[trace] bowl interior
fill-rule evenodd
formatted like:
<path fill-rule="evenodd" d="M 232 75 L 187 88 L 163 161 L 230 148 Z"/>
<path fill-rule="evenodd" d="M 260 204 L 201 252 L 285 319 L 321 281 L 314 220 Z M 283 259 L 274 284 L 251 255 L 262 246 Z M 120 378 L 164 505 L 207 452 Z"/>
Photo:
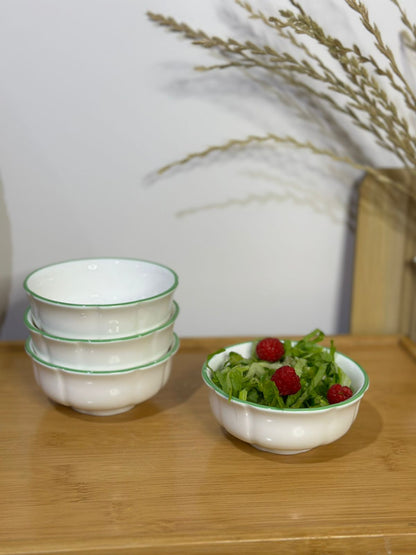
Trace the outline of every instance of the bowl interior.
<path fill-rule="evenodd" d="M 353 392 L 353 396 L 342 403 L 321 407 L 286 409 L 280 409 L 276 407 L 270 407 L 250 402 L 232 398 L 232 401 L 237 403 L 251 405 L 267 411 L 303 412 L 308 411 L 323 411 L 331 409 L 333 407 L 353 402 L 358 398 L 363 396 L 369 385 L 369 380 L 368 376 L 362 367 L 356 362 L 340 352 L 335 352 L 335 361 L 345 372 L 351 378 L 351 388 Z M 229 346 L 224 350 L 214 355 L 204 363 L 202 370 L 202 376 L 205 383 L 223 397 L 229 398 L 211 379 L 212 372 L 220 368 L 224 363 L 228 357 L 229 352 L 233 351 L 238 353 L 245 357 L 249 357 L 252 352 L 254 342 L 251 341 Z"/>
<path fill-rule="evenodd" d="M 88 306 L 107 305 L 117 305 L 146 300 L 167 294 L 176 288 L 178 281 L 176 273 L 165 266 L 152 262 L 134 259 L 112 258 L 99 258 L 68 261 L 44 267 L 34 271 L 25 279 L 24 286 L 28 294 L 48 301 L 63 304 Z"/>

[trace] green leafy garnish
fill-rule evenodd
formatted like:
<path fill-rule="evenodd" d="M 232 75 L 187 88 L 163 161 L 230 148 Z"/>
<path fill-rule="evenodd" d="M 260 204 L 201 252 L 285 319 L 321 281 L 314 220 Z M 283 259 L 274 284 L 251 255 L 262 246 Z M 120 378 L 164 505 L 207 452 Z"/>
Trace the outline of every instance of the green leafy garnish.
<path fill-rule="evenodd" d="M 215 371 L 211 369 L 211 378 L 214 384 L 222 390 L 228 397 L 276 408 L 289 409 L 320 407 L 330 405 L 325 395 L 332 384 L 339 384 L 346 386 L 351 386 L 351 380 L 335 362 L 335 355 L 336 349 L 332 340 L 330 348 L 324 348 L 320 344 L 326 336 L 321 330 L 316 329 L 294 344 L 288 340 L 284 341 L 285 353 L 282 359 L 277 362 L 271 363 L 258 359 L 255 350 L 256 342 L 253 343 L 253 350 L 250 357 L 246 358 L 236 352 L 231 351 L 223 366 Z M 280 395 L 277 386 L 271 378 L 278 368 L 287 365 L 292 366 L 299 377 L 301 384 L 301 389 L 296 393 L 284 396 Z M 208 366 L 213 355 L 218 353 L 214 353 L 208 357 Z"/>

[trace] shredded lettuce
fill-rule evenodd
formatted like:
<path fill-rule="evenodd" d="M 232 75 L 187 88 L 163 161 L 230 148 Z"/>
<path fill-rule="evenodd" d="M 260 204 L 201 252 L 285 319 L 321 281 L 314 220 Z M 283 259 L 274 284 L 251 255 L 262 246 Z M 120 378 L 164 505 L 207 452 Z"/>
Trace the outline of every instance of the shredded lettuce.
<path fill-rule="evenodd" d="M 228 397 L 272 407 L 287 409 L 319 407 L 328 405 L 326 394 L 330 386 L 338 383 L 344 386 L 351 386 L 351 380 L 335 362 L 335 354 L 336 350 L 333 340 L 329 348 L 324 348 L 320 344 L 326 336 L 321 330 L 316 329 L 295 343 L 288 340 L 284 341 L 285 353 L 282 359 L 274 363 L 258 360 L 255 349 L 257 342 L 253 342 L 253 349 L 250 357 L 246 358 L 236 352 L 230 352 L 226 361 L 223 366 L 215 371 L 211 369 L 211 379 Z M 281 396 L 276 385 L 271 379 L 276 369 L 285 365 L 289 365 L 293 367 L 300 379 L 301 388 L 296 394 Z M 208 357 L 208 367 L 210 360 L 218 351 Z"/>

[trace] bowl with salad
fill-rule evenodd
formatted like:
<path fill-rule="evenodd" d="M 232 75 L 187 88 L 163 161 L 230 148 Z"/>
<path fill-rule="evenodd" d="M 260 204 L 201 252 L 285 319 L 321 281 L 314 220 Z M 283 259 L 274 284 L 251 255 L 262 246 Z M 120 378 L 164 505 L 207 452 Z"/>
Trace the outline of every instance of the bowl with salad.
<path fill-rule="evenodd" d="M 277 454 L 297 454 L 335 441 L 347 433 L 356 418 L 361 401 L 369 386 L 369 376 L 359 364 L 347 356 L 337 351 L 333 340 L 329 347 L 321 346 L 326 334 L 317 329 L 297 341 L 269 337 L 232 345 L 209 355 L 203 365 L 202 378 L 209 390 L 209 400 L 213 414 L 221 426 L 233 436 L 261 450 Z"/>

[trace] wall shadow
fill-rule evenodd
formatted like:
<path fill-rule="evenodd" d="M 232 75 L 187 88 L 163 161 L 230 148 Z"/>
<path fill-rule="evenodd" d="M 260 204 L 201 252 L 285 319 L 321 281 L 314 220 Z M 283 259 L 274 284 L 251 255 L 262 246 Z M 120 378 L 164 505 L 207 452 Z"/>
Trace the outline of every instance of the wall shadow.
<path fill-rule="evenodd" d="M 399 160 L 375 141 L 373 136 L 362 129 L 342 110 L 337 109 L 339 98 L 320 94 L 331 91 L 317 85 L 315 81 L 302 74 L 302 80 L 292 80 L 286 73 L 270 63 L 274 70 L 267 71 L 267 55 L 264 64 L 243 64 L 239 56 L 234 56 L 228 51 L 218 53 L 213 48 L 216 58 L 202 57 L 202 67 L 214 71 L 200 71 L 196 74 L 188 73 L 186 63 L 179 61 L 174 67 L 176 77 L 166 81 L 165 93 L 180 99 L 197 98 L 215 104 L 220 108 L 259 128 L 264 128 L 279 135 L 285 135 L 283 123 L 291 122 L 290 135 L 293 128 L 295 137 L 302 137 L 301 142 L 310 142 L 363 166 L 374 168 L 383 165 L 396 165 Z M 303 203 L 316 212 L 324 212 L 329 218 L 340 214 L 332 182 L 338 185 L 349 197 L 342 197 L 344 213 L 348 209 L 345 237 L 340 247 L 342 258 L 342 274 L 339 281 L 339 291 L 335 316 L 336 333 L 350 332 L 351 306 L 353 296 L 356 226 L 358 199 L 358 187 L 353 177 L 338 175 L 337 168 L 342 162 L 320 157 L 316 166 L 307 166 L 308 152 L 297 150 L 298 157 L 289 164 L 279 155 L 265 156 L 265 152 L 282 151 L 284 144 L 271 143 L 274 148 L 267 151 L 254 141 L 244 142 L 232 137 L 232 147 L 222 140 L 219 145 L 189 153 L 180 160 L 167 162 L 168 175 L 186 171 L 184 166 L 191 170 L 204 164 L 238 160 L 238 155 L 246 162 L 259 162 L 258 153 L 262 154 L 264 166 L 269 170 L 276 172 L 276 180 L 280 182 L 280 188 L 276 191 L 272 189 L 264 193 L 215 199 L 213 203 L 187 207 L 176 214 L 182 218 L 202 211 L 224 209 L 230 206 L 253 203 L 280 202 L 290 199 L 299 204 Z M 287 52 L 299 58 L 299 50 L 295 43 L 269 26 L 267 17 L 260 17 L 256 7 L 254 15 L 250 13 L 251 8 L 241 10 L 221 5 L 217 10 L 218 18 L 236 41 L 242 44 L 248 41 L 260 45 L 266 44 L 277 52 Z M 388 211 L 394 226 L 402 226 L 402 191 L 394 188 L 385 192 L 393 198 L 385 200 L 385 194 L 379 194 L 386 185 L 378 184 L 376 194 L 371 200 L 377 210 Z M 351 36 L 357 36 L 354 18 L 348 16 L 344 8 L 330 6 L 322 24 L 326 32 L 331 33 L 331 21 L 343 21 L 340 39 L 349 41 Z M 153 185 L 161 176 L 155 173 L 146 178 L 145 184 Z M 253 184 L 263 181 L 264 174 L 258 172 L 253 178 Z M 276 112 L 284 118 L 268 119 L 266 114 L 277 116 Z M 193 46 L 203 48 L 203 42 L 194 41 Z M 174 73 L 165 64 L 166 76 Z M 296 182 L 308 184 L 308 189 L 299 187 Z M 322 190 L 320 180 L 329 186 Z M 406 221 L 416 222 L 414 216 Z M 296 174 L 301 169 L 304 176 Z M 261 105 L 262 110 L 252 109 Z M 413 201 L 416 195 L 413 189 Z"/>
<path fill-rule="evenodd" d="M 337 333 L 344 334 L 350 332 L 351 318 L 351 309 L 353 293 L 356 234 L 356 229 L 359 194 L 359 189 L 361 178 L 358 178 L 350 192 L 349 207 L 349 217 L 343 246 L 342 247 L 343 256 L 342 265 L 342 274 L 340 278 L 340 293 L 338 299 L 336 322 Z"/>

